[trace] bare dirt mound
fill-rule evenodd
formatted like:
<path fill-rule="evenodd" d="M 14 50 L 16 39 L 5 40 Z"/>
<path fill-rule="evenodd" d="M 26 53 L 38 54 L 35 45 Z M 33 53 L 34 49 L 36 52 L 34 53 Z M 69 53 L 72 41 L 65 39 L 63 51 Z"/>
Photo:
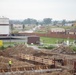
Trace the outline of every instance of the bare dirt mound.
<path fill-rule="evenodd" d="M 13 63 L 12 66 L 12 67 L 19 66 L 33 66 L 33 64 L 27 62 L 21 61 L 17 58 L 13 57 L 16 55 L 18 56 L 19 53 L 28 54 L 33 54 L 37 52 L 37 51 L 29 47 L 26 47 L 26 45 L 18 45 L 14 47 L 10 47 L 2 51 L 1 49 L 0 54 L 0 68 L 7 68 L 8 66 L 8 62 L 11 58 Z"/>
<path fill-rule="evenodd" d="M 68 54 L 69 53 L 73 53 L 74 52 L 71 48 L 63 46 L 61 46 L 52 50 L 51 51 L 51 52 L 58 53 L 64 53 Z"/>
<path fill-rule="evenodd" d="M 26 47 L 25 45 L 17 45 L 17 46 L 5 49 L 6 50 L 0 51 L 0 56 L 4 56 L 9 57 L 13 55 L 16 55 L 20 53 L 27 54 L 33 54 L 37 53 L 37 51 L 30 47 Z"/>

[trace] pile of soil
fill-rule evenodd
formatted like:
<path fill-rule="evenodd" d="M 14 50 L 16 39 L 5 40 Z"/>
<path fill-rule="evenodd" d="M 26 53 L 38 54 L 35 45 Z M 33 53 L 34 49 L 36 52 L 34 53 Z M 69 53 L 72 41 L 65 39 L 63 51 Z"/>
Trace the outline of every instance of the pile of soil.
<path fill-rule="evenodd" d="M 12 58 L 0 56 L 0 68 L 6 68 L 10 65 L 8 65 L 8 62 L 11 58 L 12 62 L 12 67 L 23 66 L 35 66 L 33 64 L 26 62 L 25 62 Z"/>
<path fill-rule="evenodd" d="M 51 52 L 56 53 L 68 54 L 69 53 L 74 53 L 74 52 L 71 48 L 63 46 L 61 46 L 52 50 L 51 51 Z"/>
<path fill-rule="evenodd" d="M 37 51 L 31 48 L 27 47 L 24 45 L 18 45 L 14 47 L 10 47 L 2 51 L 0 49 L 0 68 L 4 68 L 8 67 L 8 61 L 11 59 L 13 63 L 12 66 L 12 67 L 21 66 L 35 66 L 32 64 L 27 62 L 21 61 L 17 58 L 14 58 L 14 55 L 17 55 L 17 57 L 19 53 L 29 54 L 33 54 L 37 52 Z"/>
<path fill-rule="evenodd" d="M 0 51 L 0 56 L 10 57 L 11 56 L 16 55 L 20 53 L 27 54 L 33 54 L 37 53 L 37 50 L 34 50 L 34 49 L 30 47 L 26 47 L 26 45 L 17 45 L 17 46 L 5 49 L 6 50 Z"/>

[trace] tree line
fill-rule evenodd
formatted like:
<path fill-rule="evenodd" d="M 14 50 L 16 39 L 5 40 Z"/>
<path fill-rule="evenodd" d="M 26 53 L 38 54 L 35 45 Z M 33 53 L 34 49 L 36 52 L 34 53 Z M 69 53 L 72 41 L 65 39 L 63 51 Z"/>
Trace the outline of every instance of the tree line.
<path fill-rule="evenodd" d="M 28 18 L 26 19 L 22 20 L 24 21 L 16 20 L 10 20 L 10 24 L 37 24 L 35 25 L 42 24 L 51 24 L 52 19 L 50 18 L 45 18 L 41 21 L 39 21 L 35 19 Z"/>
<path fill-rule="evenodd" d="M 11 20 L 9 21 L 11 25 L 12 24 L 21 24 L 25 25 L 26 24 L 30 24 L 28 25 L 33 24 L 38 25 L 38 24 L 42 25 L 46 25 L 51 24 L 56 25 L 58 23 L 62 23 L 60 24 L 65 25 L 67 23 L 72 23 L 76 22 L 76 21 L 67 21 L 64 19 L 60 21 L 56 20 L 52 20 L 52 18 L 45 18 L 41 21 L 34 19 L 28 18 L 26 19 L 22 20 L 24 21 L 18 20 Z"/>

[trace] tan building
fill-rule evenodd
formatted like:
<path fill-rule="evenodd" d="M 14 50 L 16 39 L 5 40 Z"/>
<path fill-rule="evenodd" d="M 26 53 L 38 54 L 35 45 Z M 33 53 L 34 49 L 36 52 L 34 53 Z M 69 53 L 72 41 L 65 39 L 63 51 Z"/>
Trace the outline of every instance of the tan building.
<path fill-rule="evenodd" d="M 66 34 L 75 34 L 76 36 L 76 28 L 72 29 L 66 30 Z"/>
<path fill-rule="evenodd" d="M 76 26 L 76 23 L 75 23 L 71 26 Z"/>
<path fill-rule="evenodd" d="M 65 32 L 65 29 L 63 28 L 51 28 L 51 32 Z"/>

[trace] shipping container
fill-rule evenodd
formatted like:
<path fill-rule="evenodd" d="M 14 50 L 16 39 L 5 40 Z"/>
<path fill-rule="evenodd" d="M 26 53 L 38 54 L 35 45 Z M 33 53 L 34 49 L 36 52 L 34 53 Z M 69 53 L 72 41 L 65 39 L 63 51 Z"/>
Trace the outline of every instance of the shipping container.
<path fill-rule="evenodd" d="M 27 40 L 27 44 L 39 44 L 40 42 L 40 37 L 36 36 L 28 36 Z"/>

